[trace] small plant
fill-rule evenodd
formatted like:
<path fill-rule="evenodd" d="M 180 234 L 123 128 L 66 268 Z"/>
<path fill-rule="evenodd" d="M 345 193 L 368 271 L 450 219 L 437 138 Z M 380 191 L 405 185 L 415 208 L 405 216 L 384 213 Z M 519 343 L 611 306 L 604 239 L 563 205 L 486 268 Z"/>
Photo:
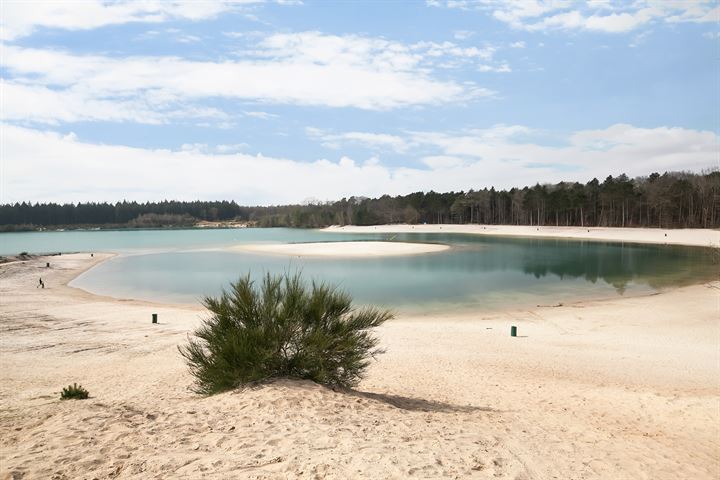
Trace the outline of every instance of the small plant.
<path fill-rule="evenodd" d="M 20 253 L 19 256 L 24 257 L 28 256 L 28 252 L 26 251 L 24 251 Z"/>
<path fill-rule="evenodd" d="M 194 333 L 188 344 L 178 348 L 196 379 L 194 390 L 198 393 L 209 395 L 267 379 L 281 377 L 308 379 L 320 384 L 336 387 L 349 387 L 357 384 L 373 356 L 382 352 L 377 349 L 378 340 L 370 331 L 392 317 L 391 312 L 371 307 L 354 309 L 350 295 L 323 284 L 304 285 L 299 275 L 272 276 L 268 274 L 259 286 L 255 286 L 248 275 L 234 284 L 218 298 L 206 297 L 203 303 L 211 314 Z"/>
<path fill-rule="evenodd" d="M 64 388 L 61 394 L 61 400 L 76 399 L 87 399 L 89 396 L 89 392 L 80 385 L 75 383 Z"/>

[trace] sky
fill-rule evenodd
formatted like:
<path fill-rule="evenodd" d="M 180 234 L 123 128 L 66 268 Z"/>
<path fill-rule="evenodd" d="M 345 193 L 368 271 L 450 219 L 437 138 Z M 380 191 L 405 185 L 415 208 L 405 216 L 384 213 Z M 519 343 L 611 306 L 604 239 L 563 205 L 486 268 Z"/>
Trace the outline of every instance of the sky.
<path fill-rule="evenodd" d="M 336 200 L 344 197 L 528 186 L 545 182 L 602 180 L 609 175 L 644 176 L 656 171 L 704 171 L 720 167 L 720 4 L 716 1 L 688 0 L 562 1 L 521 0 L 315 1 L 272 0 L 212 1 L 2 1 L 0 9 L 0 203 L 186 200 L 233 200 L 250 206 Z"/>

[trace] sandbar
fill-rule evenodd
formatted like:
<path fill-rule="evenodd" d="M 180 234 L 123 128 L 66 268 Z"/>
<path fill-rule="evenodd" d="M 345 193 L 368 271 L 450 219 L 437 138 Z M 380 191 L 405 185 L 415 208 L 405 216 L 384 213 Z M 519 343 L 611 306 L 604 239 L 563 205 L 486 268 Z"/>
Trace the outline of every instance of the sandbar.
<path fill-rule="evenodd" d="M 439 252 L 449 249 L 449 246 L 440 244 L 378 241 L 339 241 L 335 242 L 296 243 L 286 244 L 250 244 L 231 247 L 232 251 L 243 251 L 259 253 L 300 256 L 325 257 L 378 257 L 404 255 L 414 255 Z"/>

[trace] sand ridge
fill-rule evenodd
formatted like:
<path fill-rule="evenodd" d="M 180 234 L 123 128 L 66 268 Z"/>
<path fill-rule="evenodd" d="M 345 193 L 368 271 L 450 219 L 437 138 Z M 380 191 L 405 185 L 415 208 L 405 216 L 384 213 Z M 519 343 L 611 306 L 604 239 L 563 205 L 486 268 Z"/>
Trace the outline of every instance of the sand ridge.
<path fill-rule="evenodd" d="M 278 244 L 244 244 L 231 247 L 230 250 L 235 251 L 297 256 L 328 257 L 379 257 L 405 255 L 415 255 L 438 252 L 450 249 L 448 245 L 439 244 L 384 241 L 332 241 L 324 242 Z"/>
<path fill-rule="evenodd" d="M 97 297 L 65 286 L 70 279 L 99 259 L 79 254 L 51 258 L 51 269 L 45 268 L 45 258 L 0 267 L 0 437 L 0 478 L 246 478 L 250 479 L 453 478 L 715 479 L 720 468 L 716 442 L 720 435 L 720 345 L 719 304 L 720 284 L 695 285 L 652 296 L 487 314 L 399 317 L 377 331 L 387 352 L 373 363 L 367 377 L 354 392 L 337 392 L 305 382 L 283 380 L 251 389 L 202 398 L 187 390 L 192 380 L 176 350 L 204 313 L 201 309 Z M 79 402 L 60 402 L 59 389 L 76 380 L 90 390 L 91 399 Z M 521 337 L 508 337 L 509 325 L 518 325 Z M 159 313 L 160 324 L 150 324 L 150 313 Z M 48 288 L 34 288 L 41 274 Z"/>
<path fill-rule="evenodd" d="M 522 237 L 561 238 L 583 240 L 684 245 L 689 246 L 720 247 L 720 230 L 706 229 L 615 228 L 603 227 L 524 226 L 504 225 L 460 225 L 456 224 L 420 225 L 395 224 L 391 225 L 363 226 L 332 226 L 322 230 L 337 233 L 341 232 L 350 233 L 454 233 Z"/>

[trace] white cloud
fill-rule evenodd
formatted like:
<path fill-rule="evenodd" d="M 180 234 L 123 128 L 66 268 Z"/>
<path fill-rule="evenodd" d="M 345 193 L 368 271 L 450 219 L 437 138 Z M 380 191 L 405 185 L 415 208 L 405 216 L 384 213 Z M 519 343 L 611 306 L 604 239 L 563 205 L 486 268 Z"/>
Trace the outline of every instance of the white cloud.
<path fill-rule="evenodd" d="M 292 60 L 299 63 L 317 65 L 326 65 L 369 68 L 382 71 L 387 70 L 409 72 L 425 75 L 430 74 L 435 67 L 453 68 L 478 62 L 492 60 L 498 48 L 489 44 L 478 46 L 463 46 L 447 41 L 441 42 L 423 41 L 407 44 L 376 37 L 366 37 L 355 35 L 336 36 L 314 31 L 295 33 L 281 33 L 272 35 L 261 40 L 258 49 L 240 52 L 244 55 L 251 55 L 257 58 L 279 62 Z"/>
<path fill-rule="evenodd" d="M 668 9 L 665 11 L 672 14 L 665 20 L 671 23 L 680 23 L 684 22 L 699 23 L 713 23 L 717 24 L 720 20 L 720 5 L 714 0 L 694 1 L 675 0 L 674 2 L 668 2 L 665 5 Z M 662 9 L 664 3 L 662 0 L 654 0 L 652 3 Z"/>
<path fill-rule="evenodd" d="M 507 63 L 503 63 L 499 65 L 492 65 L 482 64 L 478 65 L 478 71 L 483 72 L 507 73 L 512 71 Z"/>
<path fill-rule="evenodd" d="M 166 198 L 189 199 L 236 199 L 244 203 L 261 204 L 296 202 L 307 197 L 339 198 L 356 187 L 367 193 L 378 194 L 391 187 L 390 171 L 376 164 L 357 164 L 344 156 L 338 163 L 325 160 L 307 163 L 258 155 L 208 153 L 206 145 L 186 145 L 184 150 L 145 149 L 122 146 L 84 143 L 73 136 L 65 136 L 3 124 L 2 154 L 4 171 L 2 179 L 2 203 L 25 199 L 44 201 L 113 201 L 118 199 L 159 200 Z"/>
<path fill-rule="evenodd" d="M 510 48 L 516 48 L 521 49 L 526 47 L 526 43 L 523 41 L 518 41 L 510 44 Z"/>
<path fill-rule="evenodd" d="M 126 121 L 153 124 L 163 123 L 159 114 L 149 109 L 140 101 L 112 101 L 90 98 L 80 89 L 70 88 L 59 91 L 40 85 L 25 85 L 3 80 L 1 85 L 2 91 L 2 109 L 3 119 L 7 121 L 31 121 L 43 123 L 54 124 L 61 122 L 72 122 L 102 120 L 121 122 Z"/>
<path fill-rule="evenodd" d="M 593 15 L 584 19 L 586 29 L 591 30 L 603 31 L 608 33 L 625 32 L 633 30 L 639 26 L 648 22 L 654 16 L 650 13 L 646 13 L 640 11 L 633 14 L 627 13 L 622 13 L 618 14 L 612 13 L 608 15 Z"/>
<path fill-rule="evenodd" d="M 390 150 L 399 153 L 405 153 L 411 146 L 406 140 L 401 137 L 395 135 L 364 132 L 347 132 L 339 134 L 335 134 L 324 130 L 308 126 L 305 130 L 307 135 L 311 138 L 315 140 L 321 141 L 323 146 L 335 149 L 339 149 L 348 144 L 355 145 L 360 145 L 369 149 L 382 150 Z"/>
<path fill-rule="evenodd" d="M 563 30 L 584 30 L 611 33 L 619 33 L 631 31 L 652 22 L 678 23 L 682 22 L 705 23 L 720 23 L 720 8 L 715 0 L 639 0 L 632 2 L 614 2 L 603 0 L 588 0 L 584 2 L 565 0 L 527 0 L 512 2 L 501 0 L 446 0 L 445 2 L 435 1 L 427 4 L 431 6 L 466 9 L 474 9 L 486 11 L 496 19 L 516 28 L 530 31 Z"/>
<path fill-rule="evenodd" d="M 180 149 L 182 152 L 203 153 L 217 153 L 224 154 L 238 152 L 243 150 L 249 147 L 248 143 L 228 144 L 221 144 L 213 147 L 205 143 L 188 143 L 181 145 Z"/>
<path fill-rule="evenodd" d="M 186 105 L 170 105 L 159 97 L 98 97 L 80 86 L 73 86 L 63 89 L 50 88 L 40 85 L 27 85 L 10 81 L 2 80 L 0 84 L 3 93 L 1 101 L 2 114 L 5 121 L 14 121 L 22 123 L 31 122 L 53 124 L 64 122 L 98 121 L 129 122 L 145 124 L 163 124 L 175 119 L 191 118 L 213 120 L 212 125 L 218 126 L 218 121 L 228 121 L 228 115 L 216 108 Z"/>
<path fill-rule="evenodd" d="M 488 60 L 492 58 L 496 50 L 495 47 L 487 45 L 481 48 L 475 47 L 461 47 L 451 42 L 446 42 L 441 43 L 433 42 L 418 42 L 410 47 L 412 51 L 422 52 L 423 58 L 434 57 L 451 57 L 459 60 L 464 59 L 481 59 Z"/>
<path fill-rule="evenodd" d="M 436 155 L 434 156 L 427 156 L 422 158 L 421 162 L 429 167 L 434 170 L 441 169 L 443 170 L 456 168 L 464 166 L 468 163 L 466 159 L 461 158 L 452 156 L 442 155 Z"/>
<path fill-rule="evenodd" d="M 268 120 L 279 116 L 277 115 L 262 111 L 243 111 L 244 115 L 249 117 L 256 118 L 264 120 Z"/>
<path fill-rule="evenodd" d="M 182 43 L 189 44 L 194 43 L 198 43 L 202 41 L 202 38 L 194 35 L 184 34 L 185 35 L 180 35 L 175 38 L 177 42 Z"/>
<path fill-rule="evenodd" d="M 436 132 L 414 131 L 408 132 L 409 136 L 414 144 L 423 143 L 428 143 L 426 140 L 430 138 L 453 138 L 467 138 L 471 137 L 479 141 L 489 143 L 495 143 L 499 141 L 514 140 L 521 136 L 528 135 L 536 132 L 536 130 L 520 125 L 496 124 L 490 127 L 481 129 L 477 128 L 466 129 L 456 132 Z"/>
<path fill-rule="evenodd" d="M 617 124 L 604 129 L 579 131 L 569 137 L 567 146 L 548 146 L 516 140 L 518 135 L 534 133 L 525 127 L 500 125 L 486 130 L 475 130 L 457 134 L 416 132 L 413 136 L 414 143 L 436 146 L 445 156 L 466 157 L 475 164 L 479 163 L 499 165 L 506 164 L 505 173 L 509 179 L 513 177 L 512 166 L 519 169 L 516 174 L 525 175 L 521 167 L 531 165 L 553 165 L 558 180 L 557 172 L 572 171 L 570 179 L 582 179 L 591 176 L 626 173 L 632 176 L 647 174 L 653 171 L 678 170 L 698 170 L 717 166 L 717 148 L 720 138 L 715 133 L 674 127 L 640 128 L 625 124 Z M 505 185 L 509 182 L 499 175 L 498 180 Z"/>
<path fill-rule="evenodd" d="M 208 151 L 210 148 L 208 144 L 202 143 L 186 143 L 181 145 L 180 150 L 184 152 L 201 152 Z"/>
<path fill-rule="evenodd" d="M 520 25 L 523 20 L 529 18 L 534 18 L 569 6 L 570 3 L 561 1 L 554 2 L 539 0 L 528 0 L 519 2 L 504 2 L 494 1 L 486 2 L 482 1 L 478 2 L 465 2 L 469 5 L 473 5 L 476 7 L 487 8 L 491 10 L 493 16 L 497 19 L 515 26 Z"/>
<path fill-rule="evenodd" d="M 203 99 L 212 98 L 258 101 L 266 103 L 358 108 L 372 110 L 385 110 L 399 107 L 457 102 L 463 103 L 478 97 L 491 96 L 494 92 L 471 83 L 437 79 L 432 75 L 436 53 L 442 59 L 486 58 L 492 55 L 491 48 L 460 48 L 451 43 L 406 45 L 381 39 L 352 36 L 341 37 L 307 32 L 298 34 L 278 34 L 263 38 L 258 48 L 239 60 L 196 61 L 173 57 L 138 57 L 116 58 L 98 55 L 76 55 L 62 51 L 25 48 L 6 44 L 1 45 L 4 69 L 12 77 L 7 86 L 28 98 L 35 92 L 39 97 L 23 108 L 23 102 L 5 97 L 3 102 L 11 103 L 12 119 L 40 122 L 74 121 L 90 119 L 123 120 L 133 119 L 147 123 L 156 123 L 203 110 L 188 106 Z M 218 112 L 205 109 L 205 116 L 219 117 Z M 249 112 L 249 116 L 268 116 L 260 112 Z M 49 98 L 48 102 L 40 101 L 40 97 Z"/>
<path fill-rule="evenodd" d="M 187 145 L 179 151 L 86 143 L 75 136 L 41 131 L 6 124 L 1 126 L 3 139 L 0 150 L 4 171 L 0 180 L 1 202 L 30 201 L 97 201 L 182 199 L 233 199 L 245 204 L 272 204 L 297 202 L 305 198 L 337 199 L 353 195 L 404 194 L 420 190 L 446 191 L 494 186 L 500 188 L 566 180 L 583 181 L 623 173 L 633 176 L 669 170 L 699 170 L 717 166 L 718 136 L 712 132 L 666 127 L 648 129 L 619 124 L 604 129 L 580 131 L 570 136 L 568 144 L 560 147 L 517 142 L 517 134 L 530 132 L 527 127 L 501 125 L 488 129 L 454 133 L 420 132 L 412 134 L 411 141 L 422 143 L 424 149 L 435 149 L 438 154 L 425 156 L 417 167 L 388 167 L 373 157 L 362 163 L 341 154 L 338 161 L 320 160 L 308 162 L 238 153 L 214 153 L 223 150 L 202 145 Z"/>
<path fill-rule="evenodd" d="M 215 149 L 218 153 L 226 153 L 237 152 L 245 149 L 249 147 L 249 144 L 242 142 L 244 143 L 228 144 L 221 144 L 216 146 Z"/>
<path fill-rule="evenodd" d="M 648 37 L 652 34 L 652 30 L 646 30 L 633 36 L 632 41 L 628 44 L 632 48 L 636 48 L 640 46 L 645 43 Z"/>
<path fill-rule="evenodd" d="M 475 32 L 468 30 L 457 30 L 453 32 L 453 34 L 454 38 L 458 40 L 466 40 L 474 36 Z"/>
<path fill-rule="evenodd" d="M 347 35 L 341 36 L 324 34 L 316 31 L 294 33 L 277 33 L 264 38 L 259 45 L 260 49 L 249 52 L 261 58 L 279 60 L 291 59 L 298 62 L 326 65 L 368 66 L 375 69 L 410 70 L 427 71 L 439 61 L 469 61 L 473 59 L 490 60 L 497 49 L 491 45 L 463 47 L 449 41 L 439 42 L 423 41 L 409 44 L 393 41 L 378 37 L 367 37 L 355 35 Z"/>
<path fill-rule="evenodd" d="M 187 0 L 183 1 L 149 0 L 124 0 L 111 2 L 100 0 L 66 1 L 59 0 L 50 1 L 4 0 L 2 10 L 2 18 L 0 25 L 0 40 L 12 40 L 32 34 L 38 28 L 55 28 L 69 30 L 86 30 L 107 26 L 134 22 L 155 23 L 178 19 L 196 21 L 215 17 L 221 13 L 233 10 L 243 4 L 257 3 L 262 0 L 208 0 L 201 2 Z"/>

